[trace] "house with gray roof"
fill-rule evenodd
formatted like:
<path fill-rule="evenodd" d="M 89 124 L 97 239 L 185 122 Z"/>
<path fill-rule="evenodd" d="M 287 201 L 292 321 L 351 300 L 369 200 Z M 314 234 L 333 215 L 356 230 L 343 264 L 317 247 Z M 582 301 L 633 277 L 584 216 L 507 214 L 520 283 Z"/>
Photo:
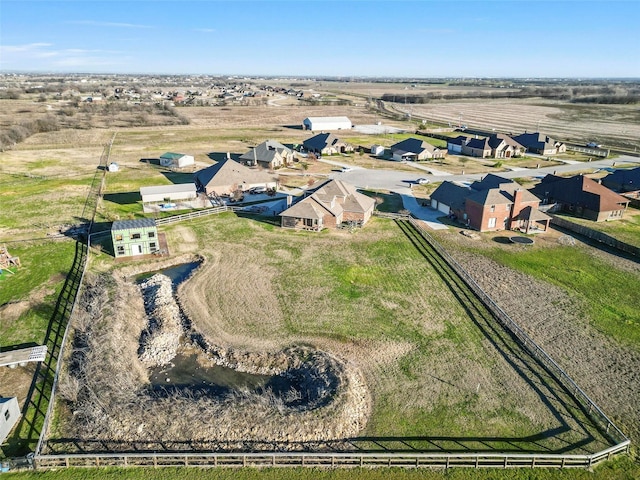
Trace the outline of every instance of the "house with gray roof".
<path fill-rule="evenodd" d="M 321 133 L 303 141 L 303 146 L 306 151 L 316 154 L 325 155 L 330 155 L 353 152 L 353 146 L 339 139 L 338 137 L 331 133 Z"/>
<path fill-rule="evenodd" d="M 395 144 L 390 147 L 393 160 L 398 161 L 414 161 L 425 160 L 435 158 L 444 158 L 446 151 L 438 148 L 423 140 L 411 137 Z"/>
<path fill-rule="evenodd" d="M 563 143 L 555 140 L 547 135 L 537 132 L 533 133 L 525 133 L 511 137 L 517 142 L 526 148 L 527 151 L 542 155 L 552 155 L 566 152 L 566 145 Z"/>
<path fill-rule="evenodd" d="M 276 141 L 272 140 L 267 140 L 240 156 L 239 160 L 247 166 L 258 166 L 267 169 L 276 169 L 293 162 L 293 151 L 287 147 Z"/>
<path fill-rule="evenodd" d="M 311 194 L 281 213 L 281 227 L 286 228 L 301 229 L 319 231 L 325 228 L 335 228 L 345 222 L 355 222 L 362 226 L 371 218 L 375 205 L 375 200 L 357 191 L 355 187 L 345 182 L 338 180 L 329 180 L 309 190 Z"/>
<path fill-rule="evenodd" d="M 261 170 L 250 168 L 233 160 L 223 160 L 194 174 L 194 181 L 198 189 L 204 192 L 208 195 L 215 195 L 220 196 L 229 195 L 239 190 L 246 191 L 254 187 L 277 188 L 277 178 L 270 174 Z"/>
<path fill-rule="evenodd" d="M 617 169 L 612 173 L 609 174 L 602 179 L 601 184 L 616 192 L 622 193 L 629 192 L 640 192 L 640 167 L 628 169 Z"/>

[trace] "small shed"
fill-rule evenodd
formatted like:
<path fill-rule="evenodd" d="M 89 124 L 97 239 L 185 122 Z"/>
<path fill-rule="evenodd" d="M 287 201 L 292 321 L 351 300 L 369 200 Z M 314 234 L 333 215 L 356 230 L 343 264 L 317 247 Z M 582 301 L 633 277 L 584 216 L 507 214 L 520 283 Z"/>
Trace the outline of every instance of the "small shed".
<path fill-rule="evenodd" d="M 177 184 L 158 186 L 141 187 L 140 192 L 143 203 L 149 203 L 171 201 L 191 200 L 196 198 L 197 195 L 195 183 L 188 183 L 184 184 Z"/>
<path fill-rule="evenodd" d="M 112 225 L 111 232 L 114 250 L 114 255 L 116 258 L 141 255 L 155 253 L 159 251 L 159 246 L 157 226 L 155 219 L 146 218 L 141 219 L 114 221 Z"/>
<path fill-rule="evenodd" d="M 119 171 L 119 164 L 115 162 L 111 162 L 108 166 L 108 171 L 111 172 L 115 172 Z"/>
<path fill-rule="evenodd" d="M 162 166 L 176 168 L 182 168 L 196 164 L 193 156 L 179 153 L 167 152 L 160 156 L 160 165 Z"/>
<path fill-rule="evenodd" d="M 385 147 L 381 145 L 372 145 L 370 149 L 371 155 L 377 156 L 381 156 L 384 155 L 385 149 Z"/>
<path fill-rule="evenodd" d="M 21 415 L 21 413 L 18 401 L 16 397 L 12 397 L 6 398 L 0 397 L 0 444 L 4 443 L 4 442 L 11 432 L 17 423 Z"/>

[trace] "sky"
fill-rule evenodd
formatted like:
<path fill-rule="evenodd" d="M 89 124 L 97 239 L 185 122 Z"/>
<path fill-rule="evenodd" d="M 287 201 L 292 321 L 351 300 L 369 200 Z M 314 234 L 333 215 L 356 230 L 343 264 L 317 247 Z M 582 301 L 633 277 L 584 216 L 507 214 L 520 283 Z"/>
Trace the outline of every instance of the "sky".
<path fill-rule="evenodd" d="M 144 0 L 113 1 L 73 0 L 0 0 L 0 72 L 166 74 L 191 74 L 309 77 L 319 76 L 431 78 L 435 77 L 588 78 L 615 77 L 640 78 L 640 0 L 577 0 L 561 1 L 537 0 L 485 1 L 376 0 L 200 1 Z"/>

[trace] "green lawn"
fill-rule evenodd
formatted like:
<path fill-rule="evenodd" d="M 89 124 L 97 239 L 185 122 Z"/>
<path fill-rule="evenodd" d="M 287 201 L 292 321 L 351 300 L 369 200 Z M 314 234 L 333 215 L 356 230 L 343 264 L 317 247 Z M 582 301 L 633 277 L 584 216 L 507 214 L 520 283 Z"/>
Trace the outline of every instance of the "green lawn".
<path fill-rule="evenodd" d="M 565 214 L 558 215 L 567 220 L 600 232 L 604 233 L 621 241 L 640 248 L 640 210 L 633 208 L 628 208 L 622 219 L 603 222 L 596 222 L 582 218 L 572 216 Z"/>
<path fill-rule="evenodd" d="M 39 290 L 38 301 L 30 306 L 16 319 L 0 317 L 0 346 L 32 342 L 39 343 L 43 341 L 45 331 L 55 306 L 56 300 L 68 271 L 72 264 L 75 251 L 75 242 L 69 240 L 22 244 L 18 245 L 10 244 L 9 250 L 11 254 L 20 258 L 21 267 L 12 269 L 15 273 L 13 275 L 5 273 L 0 276 L 0 305 L 23 300 L 28 300 L 30 295 Z"/>
<path fill-rule="evenodd" d="M 494 249 L 487 253 L 498 262 L 564 288 L 570 296 L 580 299 L 587 307 L 586 314 L 595 327 L 620 342 L 640 349 L 640 318 L 638 286 L 640 279 L 640 275 L 613 268 L 608 264 L 587 254 L 576 247 L 557 247 L 551 253 L 545 249 L 535 249 L 524 251 L 512 252 L 502 249 Z"/>

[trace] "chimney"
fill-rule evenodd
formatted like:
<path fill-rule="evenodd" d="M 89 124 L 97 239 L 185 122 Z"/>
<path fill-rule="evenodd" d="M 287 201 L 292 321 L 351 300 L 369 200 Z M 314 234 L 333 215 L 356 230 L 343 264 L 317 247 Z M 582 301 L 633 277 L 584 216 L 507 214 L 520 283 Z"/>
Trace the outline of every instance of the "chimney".
<path fill-rule="evenodd" d="M 514 209 L 518 208 L 520 203 L 522 202 L 522 199 L 524 190 L 520 188 L 514 191 Z"/>

